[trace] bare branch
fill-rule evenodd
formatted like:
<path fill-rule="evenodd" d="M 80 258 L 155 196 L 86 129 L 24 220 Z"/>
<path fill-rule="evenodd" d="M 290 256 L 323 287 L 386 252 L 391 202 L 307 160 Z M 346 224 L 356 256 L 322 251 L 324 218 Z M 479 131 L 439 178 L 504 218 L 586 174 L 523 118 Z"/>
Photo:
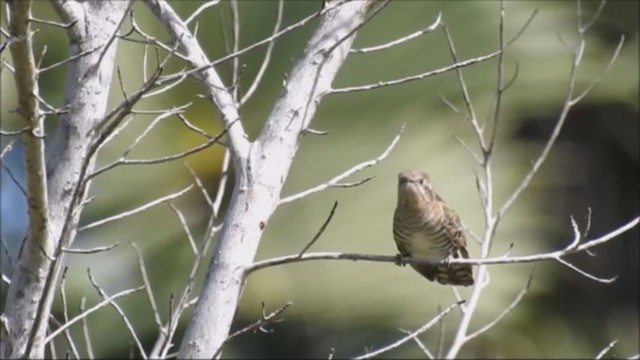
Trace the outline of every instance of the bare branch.
<path fill-rule="evenodd" d="M 279 308 L 273 311 L 268 314 L 265 314 L 265 305 L 263 301 L 262 305 L 262 315 L 260 319 L 242 329 L 235 332 L 229 336 L 227 338 L 220 347 L 217 352 L 212 358 L 217 359 L 222 350 L 224 345 L 234 338 L 248 332 L 258 330 L 265 331 L 263 328 L 266 324 L 278 321 L 282 319 L 274 319 L 292 305 L 292 302 L 288 302 Z"/>
<path fill-rule="evenodd" d="M 116 166 L 124 164 L 127 160 L 126 158 L 136 145 L 138 145 L 141 140 L 161 121 L 179 113 L 184 111 L 190 104 L 184 106 L 166 111 L 162 113 L 153 120 L 145 129 L 142 133 L 138 135 L 134 141 L 125 149 L 119 159 L 97 170 L 88 176 L 88 178 L 92 178 L 100 174 L 116 167 Z M 128 97 L 124 94 L 125 99 Z"/>
<path fill-rule="evenodd" d="M 170 202 L 169 205 L 170 207 L 174 212 L 177 216 L 184 230 L 194 255 L 197 255 L 198 250 L 197 249 L 193 236 L 187 224 L 187 222 L 184 216 L 180 210 L 178 209 Z"/>
<path fill-rule="evenodd" d="M 504 57 L 505 39 L 504 22 L 506 10 L 504 2 L 503 0 L 500 4 L 500 18 L 498 35 L 499 33 L 499 48 L 504 51 L 498 56 L 497 75 L 497 79 L 495 100 L 493 112 L 493 121 L 488 146 L 488 148 L 482 150 L 489 154 L 492 152 L 495 145 L 495 140 L 500 118 L 500 112 L 502 108 L 502 98 L 506 87 L 504 80 Z M 489 161 L 487 153 L 485 156 L 485 161 Z"/>
<path fill-rule="evenodd" d="M 119 241 L 107 246 L 96 247 L 88 249 L 84 249 L 64 248 L 63 246 L 63 251 L 68 253 L 83 254 L 93 254 L 95 253 L 107 251 L 112 249 L 119 245 Z"/>
<path fill-rule="evenodd" d="M 144 259 L 138 247 L 134 242 L 129 242 L 135 251 L 140 271 L 146 291 L 147 297 L 149 301 L 153 315 L 159 330 L 162 331 L 164 330 L 162 321 L 153 292 L 146 269 L 146 266 L 144 262 Z"/>
<path fill-rule="evenodd" d="M 558 258 L 557 261 L 573 270 L 590 279 L 599 282 L 607 284 L 614 282 L 618 277 L 617 275 L 611 278 L 600 278 L 593 275 L 583 270 L 582 270 L 561 258 Z"/>
<path fill-rule="evenodd" d="M 8 131 L 0 130 L 0 135 L 3 136 L 8 136 L 6 137 L 20 135 L 30 130 L 29 129 L 28 127 L 27 127 L 22 128 L 22 129 L 14 131 Z"/>
<path fill-rule="evenodd" d="M 94 288 L 104 300 L 100 303 L 80 315 L 87 314 L 81 318 L 84 318 L 93 309 L 97 310 L 107 304 L 113 306 L 123 320 L 139 351 L 142 358 L 147 360 L 147 356 L 141 343 L 131 323 L 119 305 L 114 301 L 117 297 L 124 296 L 137 292 L 143 289 L 145 286 L 143 285 L 137 288 L 127 290 L 112 296 L 111 297 L 107 296 L 106 292 L 100 287 L 92 276 L 89 268 L 87 268 L 87 273 L 90 281 Z"/>
<path fill-rule="evenodd" d="M 100 64 L 109 50 L 112 44 L 116 38 L 119 31 L 123 23 L 131 9 L 134 1 L 132 0 L 127 0 L 128 2 L 121 16 L 119 21 L 114 28 L 113 31 L 105 44 L 104 43 L 103 49 L 99 56 L 97 61 L 94 66 L 97 68 Z"/>
<path fill-rule="evenodd" d="M 226 134 L 226 128 L 221 134 L 213 138 L 202 144 L 185 151 L 173 155 L 152 159 L 121 159 L 103 167 L 88 176 L 88 178 L 92 178 L 102 173 L 121 165 L 146 165 L 159 164 L 181 159 L 210 147 L 215 144 L 220 144 L 219 139 Z"/>
<path fill-rule="evenodd" d="M 526 285 L 518 294 L 511 304 L 504 309 L 495 319 L 473 333 L 469 334 L 466 338 L 466 341 L 469 341 L 474 338 L 486 332 L 502 321 L 520 302 L 529 290 L 532 283 L 534 272 L 532 268 Z"/>
<path fill-rule="evenodd" d="M 441 68 L 423 73 L 389 81 L 380 81 L 374 84 L 363 85 L 357 86 L 331 89 L 328 94 L 337 94 L 371 90 L 383 87 L 398 85 L 442 74 L 449 71 L 479 63 L 496 57 L 501 52 L 497 51 L 486 55 L 477 57 L 456 63 L 452 65 Z"/>
<path fill-rule="evenodd" d="M 65 267 L 61 276 L 60 293 L 62 301 L 63 313 L 63 320 L 65 323 L 69 321 L 68 312 L 68 308 L 66 292 L 66 274 L 68 270 L 68 267 Z M 68 329 L 64 330 L 64 335 L 67 342 L 76 359 L 80 359 L 80 357 L 75 344 Z"/>
<path fill-rule="evenodd" d="M 381 45 L 366 48 L 356 49 L 351 49 L 350 52 L 353 53 L 368 53 L 388 49 L 394 46 L 398 45 L 416 38 L 427 33 L 431 32 L 435 30 L 442 24 L 441 19 L 442 14 L 443 13 L 439 12 L 436 19 L 434 23 L 425 28 L 403 37 Z"/>
<path fill-rule="evenodd" d="M 625 37 L 626 36 L 622 35 L 614 52 L 610 59 L 605 68 L 585 89 L 578 95 L 571 100 L 571 103 L 576 104 L 589 94 L 592 89 L 601 82 L 604 77 L 608 72 L 619 55 L 625 41 Z"/>
<path fill-rule="evenodd" d="M 183 163 L 183 164 L 187 169 L 192 177 L 194 181 L 194 182 L 202 194 L 207 204 L 213 209 L 213 202 L 202 182 L 202 181 L 197 175 L 195 172 L 188 163 L 184 162 Z"/>
<path fill-rule="evenodd" d="M 45 316 L 50 312 L 56 280 L 60 273 L 65 253 L 61 249 L 69 246 L 74 239 L 77 225 L 89 182 L 84 176 L 92 170 L 95 163 L 95 156 L 102 143 L 118 125 L 144 93 L 149 90 L 162 71 L 164 61 L 149 81 L 131 99 L 127 99 L 109 114 L 102 116 L 106 109 L 106 95 L 108 95 L 109 83 L 100 80 L 111 77 L 113 67 L 107 66 L 96 67 L 96 54 L 91 54 L 78 61 L 70 63 L 69 82 L 75 84 L 80 78 L 82 85 L 67 87 L 66 102 L 75 104 L 62 120 L 58 122 L 59 129 L 56 133 L 59 139 L 54 153 L 58 154 L 53 163 L 50 177 L 54 185 L 50 196 L 54 199 L 51 211 L 56 215 L 56 231 L 57 241 L 55 252 L 55 259 L 46 271 L 46 277 L 40 277 L 39 284 L 43 289 L 36 306 L 34 325 L 28 333 L 27 354 L 34 345 L 37 353 L 41 353 L 45 336 Z M 131 3 L 104 3 L 99 12 L 93 12 L 90 20 L 78 14 L 80 4 L 65 2 L 53 2 L 62 19 L 78 19 L 104 25 L 92 27 L 85 24 L 85 29 L 90 29 L 93 42 L 85 41 L 78 32 L 70 31 L 69 36 L 80 45 L 73 51 L 79 51 L 102 39 L 111 32 L 103 32 L 120 25 L 117 21 L 121 10 L 125 9 Z M 112 65 L 115 57 L 115 46 L 110 46 L 107 65 Z M 81 96 L 86 101 L 74 102 L 74 96 Z M 85 91 L 88 86 L 92 91 Z M 85 97 L 90 93 L 91 97 Z"/>
<path fill-rule="evenodd" d="M 5 240 L 4 236 L 0 233 L 0 245 L 4 254 L 6 258 L 6 260 L 9 266 L 10 271 L 14 271 L 15 267 L 14 268 L 14 263 L 9 251 L 9 249 Z"/>
<path fill-rule="evenodd" d="M 463 89 L 466 104 L 471 116 L 470 122 L 475 132 L 484 156 L 483 160 L 480 164 L 484 172 L 484 182 L 477 177 L 485 218 L 485 233 L 482 245 L 482 257 L 488 257 L 494 235 L 499 222 L 527 185 L 546 157 L 558 136 L 570 108 L 576 79 L 576 71 L 581 61 L 585 46 L 584 33 L 579 29 L 578 43 L 574 49 L 573 59 L 569 76 L 569 83 L 564 106 L 560 114 L 555 127 L 542 152 L 520 184 L 509 198 L 495 214 L 493 208 L 493 186 L 491 160 L 499 119 L 502 95 L 509 84 L 504 85 L 504 61 L 502 53 L 498 60 L 498 83 L 496 89 L 496 98 L 493 113 L 493 127 L 487 143 L 483 134 L 484 126 L 478 124 L 460 72 L 458 72 L 459 81 Z M 485 283 L 489 281 L 489 272 L 487 267 L 483 265 L 479 267 L 476 285 L 472 291 L 467 309 L 461 320 L 452 343 L 446 356 L 448 358 L 456 357 L 461 348 L 469 339 L 467 332 Z M 535 16 L 536 12 L 532 14 L 521 31 L 510 42 L 505 43 L 504 23 L 505 13 L 505 1 L 500 1 L 499 47 L 502 51 L 521 34 Z M 561 257 L 576 251 L 581 238 L 577 227 L 572 218 L 572 224 L 574 228 L 574 241 L 566 249 L 557 251 L 555 255 L 547 254 L 551 258 L 570 266 Z M 581 246 L 588 245 L 592 246 L 596 243 L 589 242 Z M 455 57 L 451 41 L 449 41 L 452 53 Z M 581 271 L 574 267 L 575 271 Z"/>
<path fill-rule="evenodd" d="M 308 127 L 304 130 L 304 133 L 307 133 L 320 136 L 328 135 L 329 133 L 330 132 L 324 131 L 323 131 L 312 129 Z"/>
<path fill-rule="evenodd" d="M 153 349 L 149 356 L 152 358 L 165 358 L 172 345 L 172 340 L 179 323 L 179 320 L 183 311 L 194 304 L 197 298 L 190 299 L 191 293 L 193 289 L 195 278 L 199 270 L 205 255 L 207 254 L 209 246 L 217 230 L 213 225 L 215 218 L 215 209 L 213 209 L 207 225 L 207 232 L 198 250 L 185 286 L 178 302 L 175 307 L 171 306 L 172 309 L 169 314 L 169 319 L 163 328 L 167 331 L 161 331 L 157 339 Z M 173 295 L 170 302 L 173 304 Z"/>
<path fill-rule="evenodd" d="M 591 89 L 596 83 L 600 81 L 601 75 L 578 97 L 573 96 L 577 69 L 581 62 L 585 44 L 585 33 L 580 30 L 578 42 L 574 50 L 573 60 L 570 68 L 569 83 L 566 96 L 566 99 L 555 126 L 541 153 L 534 162 L 530 170 L 525 176 L 518 187 L 517 187 L 509 198 L 502 206 L 498 212 L 498 215 L 501 219 L 528 185 L 535 174 L 546 159 L 551 149 L 555 143 L 563 126 L 568 114 L 572 107 L 578 103 Z M 605 69 L 605 73 L 609 69 L 617 57 L 624 41 L 623 36 Z"/>
<path fill-rule="evenodd" d="M 68 63 L 76 60 L 87 55 L 88 55 L 101 48 L 101 45 L 100 47 L 96 47 L 91 49 L 86 50 L 77 54 L 71 56 L 65 59 L 48 66 L 44 68 L 40 68 L 38 71 L 38 77 L 42 74 L 46 72 Z"/>
<path fill-rule="evenodd" d="M 460 68 L 456 68 L 456 75 L 463 95 L 463 99 L 467 109 L 468 117 L 466 117 L 473 129 L 482 151 L 486 151 L 486 147 L 483 136 L 483 131 L 481 127 L 478 123 L 476 114 L 463 76 Z M 458 63 L 458 59 L 453 40 L 446 25 L 442 27 L 445 34 L 449 48 L 450 53 L 454 63 Z M 459 112 L 453 105 L 449 105 L 448 101 L 443 98 L 445 101 L 454 111 Z M 500 56 L 504 49 L 500 49 L 496 54 L 496 56 Z M 483 164 L 480 160 L 478 163 Z"/>
<path fill-rule="evenodd" d="M 424 332 L 428 330 L 436 324 L 446 315 L 452 310 L 462 304 L 459 302 L 451 305 L 441 312 L 439 314 L 417 330 L 404 337 L 393 343 L 378 350 L 367 353 L 353 358 L 354 359 L 366 359 L 373 358 L 396 348 L 418 336 Z"/>
<path fill-rule="evenodd" d="M 187 25 L 208 8 L 218 5 L 220 2 L 220 0 L 212 0 L 206 2 L 193 12 L 191 14 L 185 21 L 185 25 Z"/>
<path fill-rule="evenodd" d="M 233 37 L 233 41 L 232 50 L 235 54 L 239 49 L 240 35 L 240 17 L 237 0 L 229 0 L 228 3 L 230 6 L 231 10 Z M 239 57 L 234 57 L 232 60 L 232 90 L 232 94 L 233 98 L 236 103 L 238 102 L 238 85 L 239 83 L 241 70 L 239 64 Z"/>
<path fill-rule="evenodd" d="M 46 337 L 44 342 L 47 343 L 74 324 L 79 321 L 108 304 L 113 303 L 113 301 L 117 299 L 134 293 L 144 289 L 144 285 L 136 288 L 125 290 L 108 297 L 104 300 L 90 308 L 84 312 L 78 315 L 58 328 Z"/>
<path fill-rule="evenodd" d="M 596 355 L 595 359 L 598 360 L 603 358 L 618 342 L 618 340 L 614 340 L 611 342 Z"/>
<path fill-rule="evenodd" d="M 420 348 L 428 359 L 434 359 L 434 355 L 430 352 L 426 346 L 418 337 L 414 337 L 413 339 L 414 341 Z M 402 329 L 399 329 L 401 332 L 407 335 L 411 334 L 411 331 Z M 440 325 L 442 322 L 442 320 L 440 320 Z"/>
<path fill-rule="evenodd" d="M 179 191 L 165 196 L 135 208 L 94 222 L 78 228 L 78 232 L 82 231 L 114 221 L 122 219 L 136 214 L 144 211 L 152 207 L 174 199 L 179 197 L 183 195 L 189 191 L 193 188 L 193 183 L 185 188 Z"/>
<path fill-rule="evenodd" d="M 274 40 L 269 43 L 263 61 L 255 78 L 251 85 L 238 104 L 241 106 L 245 104 L 249 100 L 256 90 L 260 83 L 265 73 L 270 61 L 272 53 L 275 43 L 275 37 Z M 278 0 L 278 7 L 276 21 L 274 26 L 273 35 L 277 34 L 281 26 L 283 15 L 284 4 L 284 0 Z M 237 52 L 237 48 L 235 51 Z"/>
<path fill-rule="evenodd" d="M 18 106 L 17 111 L 25 127 L 29 129 L 23 136 L 26 183 L 26 196 L 28 209 L 29 229 L 20 257 L 17 263 L 4 305 L 4 315 L 11 332 L 6 332 L 4 327 L 0 327 L 1 348 L 3 352 L 0 357 L 11 358 L 22 356 L 42 357 L 44 353 L 44 345 L 38 346 L 35 353 L 31 353 L 33 342 L 31 337 L 33 320 L 33 301 L 27 301 L 26 297 L 38 299 L 42 289 L 41 284 L 36 278 L 41 275 L 38 271 L 45 269 L 49 262 L 39 249 L 44 248 L 49 249 L 53 246 L 50 234 L 51 229 L 50 224 L 47 182 L 44 151 L 44 126 L 35 94 L 39 92 L 33 50 L 33 32 L 30 25 L 31 2 L 19 1 L 7 3 L 7 21 L 11 36 L 7 42 L 15 69 L 14 79 Z M 42 331 L 46 330 L 46 326 L 42 326 Z M 9 343 L 13 346 L 4 346 Z"/>
<path fill-rule="evenodd" d="M 229 171 L 231 156 L 231 151 L 228 149 L 226 149 L 224 154 L 222 167 L 221 172 L 220 179 L 214 202 L 213 203 L 213 214 L 214 218 L 218 218 L 220 208 L 222 204 L 222 201 L 226 192 L 227 183 L 229 178 Z"/>
<path fill-rule="evenodd" d="M 31 22 L 36 23 L 58 27 L 65 30 L 73 26 L 77 21 L 74 21 L 66 24 L 47 20 L 30 17 L 29 20 Z"/>
<path fill-rule="evenodd" d="M 320 102 L 325 95 L 346 57 L 355 37 L 354 29 L 360 28 L 367 18 L 368 9 L 374 1 L 340 1 L 341 5 L 324 7 L 324 13 L 301 55 L 289 73 L 288 80 L 256 139 L 252 144 L 246 162 L 238 161 L 235 150 L 235 189 L 207 272 L 192 319 L 182 340 L 179 357 L 212 357 L 227 337 L 246 279 L 245 268 L 253 262 L 263 231 L 260 222 L 267 223 L 279 204 L 279 195 L 299 145 L 301 134 L 310 123 Z M 216 291 L 223 285 L 226 291 Z"/>
<path fill-rule="evenodd" d="M 329 9 L 323 9 L 318 11 L 283 29 L 277 33 L 260 41 L 256 42 L 249 46 L 237 52 L 229 54 L 219 59 L 207 64 L 205 64 L 187 71 L 165 77 L 160 81 L 158 85 L 162 85 L 166 82 L 175 80 L 175 79 L 194 74 L 201 71 L 209 69 L 236 57 L 240 56 L 261 46 L 269 43 L 289 32 L 305 25 L 319 16 L 325 13 Z M 345 4 L 344 0 L 341 4 Z"/>
<path fill-rule="evenodd" d="M 0 166 L 5 170 L 12 181 L 21 192 L 25 199 L 29 199 L 27 192 L 22 184 L 16 177 L 13 173 L 13 172 L 4 162 L 0 157 Z"/>
<path fill-rule="evenodd" d="M 93 347 L 86 318 L 83 318 L 81 322 L 82 324 L 82 330 L 88 357 L 90 360 L 95 358 L 93 350 Z M 80 312 L 82 313 L 86 311 L 86 297 L 82 296 L 80 304 Z"/>
<path fill-rule="evenodd" d="M 410 257 L 401 257 L 386 255 L 374 255 L 355 253 L 326 252 L 308 253 L 301 255 L 297 254 L 289 255 L 255 262 L 245 270 L 247 274 L 268 267 L 303 261 L 320 260 L 340 260 L 363 261 L 400 263 L 401 264 L 440 264 L 441 260 L 435 260 L 426 258 Z M 491 258 L 465 259 L 460 258 L 448 260 L 450 264 L 492 265 L 499 264 L 513 264 L 544 261 L 553 260 L 557 260 L 568 255 L 585 251 L 589 249 L 607 242 L 638 225 L 640 217 L 636 218 L 624 225 L 596 239 L 591 240 L 573 249 L 563 249 L 552 252 L 538 254 L 534 255 L 509 257 L 503 256 Z"/>
<path fill-rule="evenodd" d="M 321 226 L 317 233 L 314 236 L 309 242 L 302 250 L 299 254 L 299 258 L 300 257 L 317 241 L 324 231 L 335 213 L 338 203 L 336 200 L 327 218 Z"/>
<path fill-rule="evenodd" d="M 305 197 L 332 187 L 350 187 L 359 185 L 369 180 L 369 179 L 362 180 L 362 181 L 350 184 L 340 184 L 339 182 L 355 173 L 367 168 L 374 166 L 385 159 L 397 144 L 404 130 L 404 125 L 403 123 L 400 129 L 392 141 L 382 154 L 376 158 L 368 161 L 362 162 L 330 180 L 324 183 L 299 193 L 285 197 L 280 200 L 279 205 L 285 204 Z"/>
<path fill-rule="evenodd" d="M 240 121 L 236 121 L 240 118 L 235 100 L 230 92 L 226 90 L 224 84 L 215 69 L 211 68 L 204 68 L 194 73 L 206 86 L 209 95 L 216 105 L 222 116 L 222 121 L 228 129 L 228 133 L 231 145 L 236 155 L 238 161 L 244 162 L 248 155 L 249 147 L 249 142 L 245 131 Z M 174 11 L 166 2 L 158 0 L 146 0 L 145 3 L 162 22 L 175 40 L 178 41 L 185 52 L 190 66 L 195 69 L 209 64 L 209 60 L 204 52 L 185 24 Z"/>
<path fill-rule="evenodd" d="M 9 142 L 2 150 L 0 154 L 0 160 L 8 153 L 13 150 L 13 145 L 15 141 L 15 138 L 12 138 Z"/>
<path fill-rule="evenodd" d="M 438 324 L 438 331 L 437 344 L 435 358 L 438 359 L 442 359 L 443 357 L 444 346 L 445 334 L 445 325 L 444 318 L 441 318 Z M 442 310 L 440 305 L 438 305 L 437 309 L 440 313 Z M 464 311 L 464 304 L 460 304 L 460 308 Z M 461 303 L 463 299 L 457 298 L 458 303 Z M 454 288 L 456 287 L 451 287 Z"/>

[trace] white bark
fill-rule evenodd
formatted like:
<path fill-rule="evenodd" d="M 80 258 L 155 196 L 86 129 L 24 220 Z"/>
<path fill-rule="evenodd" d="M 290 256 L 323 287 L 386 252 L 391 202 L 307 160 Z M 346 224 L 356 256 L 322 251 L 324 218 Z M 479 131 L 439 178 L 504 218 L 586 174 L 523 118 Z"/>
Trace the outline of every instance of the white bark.
<path fill-rule="evenodd" d="M 181 48 L 193 68 L 204 68 L 196 74 L 208 90 L 210 99 L 217 105 L 225 125 L 230 126 L 229 136 L 236 167 L 236 182 L 230 206 L 205 279 L 194 314 L 181 345 L 178 358 L 211 358 L 216 354 L 227 337 L 243 288 L 247 268 L 252 264 L 263 230 L 280 201 L 280 193 L 302 136 L 314 116 L 316 108 L 322 97 L 330 91 L 332 81 L 347 56 L 355 35 L 356 29 L 362 24 L 371 1 L 355 1 L 337 5 L 327 2 L 333 8 L 324 12 L 315 31 L 302 56 L 296 63 L 281 94 L 256 141 L 249 142 L 240 123 L 236 104 L 230 91 L 226 90 L 213 67 L 205 68 L 209 61 L 195 39 L 184 24 L 164 1 L 148 0 L 147 4 L 163 23 L 174 38 L 181 42 Z"/>
<path fill-rule="evenodd" d="M 81 180 L 82 174 L 93 167 L 93 158 L 87 162 L 88 150 L 96 138 L 95 127 L 104 115 L 111 82 L 116 46 L 112 39 L 130 3 L 123 1 L 88 1 L 84 2 L 66 1 L 51 1 L 54 7 L 65 23 L 75 22 L 67 31 L 70 41 L 70 56 L 87 53 L 68 63 L 65 96 L 66 113 L 59 116 L 57 130 L 53 148 L 48 157 L 48 181 L 46 194 L 48 199 L 48 224 L 45 228 L 40 224 L 31 222 L 28 236 L 23 248 L 9 289 L 4 316 L 8 325 L 8 334 L 3 332 L 0 355 L 5 358 L 23 357 L 31 340 L 29 357 L 43 358 L 45 331 L 53 297 L 51 292 L 46 289 L 47 275 L 52 269 L 50 261 L 43 255 L 42 248 L 52 257 L 59 241 L 69 244 L 73 239 L 80 212 L 68 217 L 75 190 Z M 46 232 L 46 241 L 38 241 L 33 235 L 40 231 Z M 44 160 L 37 171 L 45 173 Z M 63 232 L 65 222 L 67 231 Z M 79 199 L 84 198 L 83 191 Z"/>
<path fill-rule="evenodd" d="M 32 48 L 32 30 L 27 20 L 31 15 L 30 2 L 22 1 L 9 3 L 10 15 L 9 30 L 12 36 L 18 39 L 9 46 L 15 66 L 15 82 L 18 95 L 18 112 L 23 120 L 26 131 L 23 136 L 27 190 L 27 199 L 30 228 L 23 246 L 20 251 L 21 255 L 17 263 L 7 297 L 6 309 L 3 315 L 6 325 L 1 328 L 0 356 L 5 358 L 18 356 L 24 350 L 36 312 L 32 295 L 37 300 L 42 291 L 42 281 L 45 277 L 49 262 L 39 248 L 49 249 L 51 242 L 49 235 L 49 218 L 47 212 L 47 186 L 44 168 L 44 152 L 43 125 L 36 96 L 38 92 L 35 64 Z"/>

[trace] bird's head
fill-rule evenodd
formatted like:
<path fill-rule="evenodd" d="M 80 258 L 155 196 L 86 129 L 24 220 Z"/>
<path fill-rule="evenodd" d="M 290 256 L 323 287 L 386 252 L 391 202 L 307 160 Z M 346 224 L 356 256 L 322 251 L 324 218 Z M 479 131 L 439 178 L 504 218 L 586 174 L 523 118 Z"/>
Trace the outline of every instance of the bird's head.
<path fill-rule="evenodd" d="M 427 173 L 423 171 L 413 170 L 406 170 L 399 173 L 398 178 L 398 202 L 403 203 L 409 206 L 418 207 L 423 203 L 433 201 L 433 195 L 431 182 Z"/>

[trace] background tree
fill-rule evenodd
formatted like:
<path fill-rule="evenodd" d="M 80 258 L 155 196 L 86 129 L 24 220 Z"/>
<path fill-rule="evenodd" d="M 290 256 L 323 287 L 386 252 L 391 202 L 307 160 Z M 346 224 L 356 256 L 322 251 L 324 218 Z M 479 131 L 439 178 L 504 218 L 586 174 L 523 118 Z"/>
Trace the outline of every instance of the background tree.
<path fill-rule="evenodd" d="M 160 2 L 13 2 L 7 2 L 2 16 L 2 186 L 3 356 L 73 353 L 73 357 L 136 354 L 144 357 L 189 356 L 210 357 L 224 349 L 224 356 L 315 356 L 370 356 L 397 335 L 396 327 L 440 327 L 416 339 L 418 347 L 382 348 L 392 356 L 593 356 L 605 350 L 626 356 L 637 353 L 637 250 L 637 189 L 637 12 L 631 3 L 571 3 L 415 2 Z M 479 267 L 477 287 L 453 291 L 428 283 L 407 269 L 392 266 L 395 251 L 390 230 L 397 172 L 408 167 L 428 170 L 439 193 L 456 209 L 469 229 L 473 264 L 547 259 L 557 261 Z M 390 263 L 323 261 L 275 267 L 269 265 L 303 260 L 336 258 L 386 261 Z M 519 302 L 506 321 L 472 342 L 473 337 Z M 595 258 L 586 253 L 590 238 L 616 242 L 598 248 Z M 268 335 L 246 334 L 265 325 L 277 331 Z M 580 250 L 582 254 L 560 259 L 559 254 Z M 288 323 L 266 324 L 283 315 Z M 461 298 L 469 301 L 451 312 Z M 292 302 L 284 314 L 280 305 Z"/>

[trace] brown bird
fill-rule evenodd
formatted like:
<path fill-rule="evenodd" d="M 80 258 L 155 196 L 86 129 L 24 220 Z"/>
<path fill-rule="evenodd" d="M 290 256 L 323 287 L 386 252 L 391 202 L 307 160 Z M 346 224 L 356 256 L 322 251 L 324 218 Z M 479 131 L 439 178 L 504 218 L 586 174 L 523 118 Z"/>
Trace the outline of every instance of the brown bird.
<path fill-rule="evenodd" d="M 428 174 L 422 171 L 412 170 L 406 170 L 398 174 L 398 199 L 393 222 L 393 235 L 400 255 L 429 258 L 442 261 L 442 264 L 410 264 L 416 271 L 431 281 L 436 281 L 441 284 L 471 286 L 474 282 L 471 264 L 453 264 L 447 263 L 448 259 L 461 257 L 470 258 L 466 248 L 466 238 L 459 217 L 432 189 L 432 185 Z"/>

